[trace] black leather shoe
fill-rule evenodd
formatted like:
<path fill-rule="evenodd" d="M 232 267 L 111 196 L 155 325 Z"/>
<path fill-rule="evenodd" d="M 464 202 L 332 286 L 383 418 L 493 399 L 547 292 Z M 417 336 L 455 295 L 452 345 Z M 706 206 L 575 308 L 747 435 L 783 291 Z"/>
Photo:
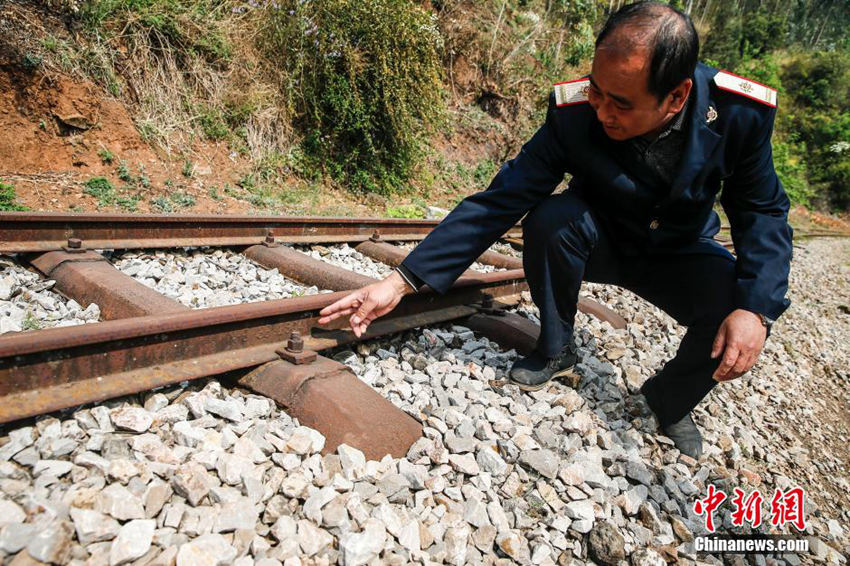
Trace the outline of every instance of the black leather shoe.
<path fill-rule="evenodd" d="M 673 441 L 676 447 L 682 453 L 695 459 L 698 459 L 702 453 L 702 438 L 700 433 L 689 412 L 684 418 L 677 422 L 662 428 L 662 432 Z"/>
<path fill-rule="evenodd" d="M 557 377 L 564 375 L 573 369 L 577 360 L 576 353 L 569 347 L 563 350 L 559 355 L 553 358 L 546 358 L 536 351 L 530 355 L 515 362 L 509 373 L 510 381 L 525 391 L 537 391 L 546 386 L 548 382 Z"/>

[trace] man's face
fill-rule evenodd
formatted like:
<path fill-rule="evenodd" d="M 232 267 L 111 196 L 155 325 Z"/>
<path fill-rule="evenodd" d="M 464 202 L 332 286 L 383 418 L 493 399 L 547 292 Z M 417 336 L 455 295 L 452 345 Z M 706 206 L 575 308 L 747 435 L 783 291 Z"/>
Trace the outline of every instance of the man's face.
<path fill-rule="evenodd" d="M 659 103 L 658 98 L 648 90 L 649 62 L 649 50 L 640 49 L 627 53 L 602 46 L 595 51 L 590 78 L 591 84 L 588 94 L 588 99 L 609 138 L 619 141 L 638 136 L 658 133 L 669 119 L 682 108 L 690 89 L 689 79 L 669 94 Z"/>

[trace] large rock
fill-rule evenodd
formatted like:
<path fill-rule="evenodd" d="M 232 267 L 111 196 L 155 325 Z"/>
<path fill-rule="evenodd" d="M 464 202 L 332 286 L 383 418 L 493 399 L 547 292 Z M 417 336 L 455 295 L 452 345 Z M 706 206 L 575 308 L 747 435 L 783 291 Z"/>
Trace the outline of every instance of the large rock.
<path fill-rule="evenodd" d="M 209 474 L 204 467 L 196 463 L 189 463 L 181 465 L 177 468 L 172 478 L 172 486 L 177 494 L 187 499 L 192 506 L 197 506 L 209 492 L 212 485 L 213 481 Z"/>
<path fill-rule="evenodd" d="M 118 566 L 127 563 L 140 557 L 147 553 L 151 546 L 154 531 L 156 527 L 156 520 L 133 520 L 122 526 L 110 549 L 109 558 L 110 566 Z"/>
<path fill-rule="evenodd" d="M 23 523 L 26 519 L 26 514 L 22 508 L 11 500 L 0 500 L 0 527 L 1 527 L 9 523 Z"/>
<path fill-rule="evenodd" d="M 245 477 L 250 477 L 254 474 L 255 466 L 252 460 L 234 454 L 226 453 L 220 455 L 216 462 L 216 470 L 220 479 L 225 483 L 232 486 L 236 486 L 240 485 Z"/>
<path fill-rule="evenodd" d="M 369 562 L 377 556 L 383 548 L 386 541 L 387 535 L 385 527 L 379 520 L 370 518 L 366 521 L 362 533 L 350 533 L 341 537 L 340 544 L 342 563 L 346 566 L 355 566 Z"/>
<path fill-rule="evenodd" d="M 555 453 L 549 450 L 542 449 L 540 450 L 529 450 L 523 451 L 520 455 L 520 463 L 534 470 L 545 477 L 550 479 L 554 479 L 558 473 L 559 459 Z"/>
<path fill-rule="evenodd" d="M 576 520 L 584 520 L 593 521 L 595 517 L 594 505 L 592 501 L 588 500 L 569 501 L 564 508 L 564 514 L 571 519 Z"/>
<path fill-rule="evenodd" d="M 226 503 L 222 506 L 213 528 L 213 532 L 229 532 L 241 529 L 254 530 L 259 516 L 259 509 L 255 506 L 251 500 L 245 497 L 241 497 L 234 501 Z"/>
<path fill-rule="evenodd" d="M 29 523 L 9 523 L 0 529 L 0 551 L 4 552 L 11 555 L 17 553 L 26 547 L 32 539 L 35 534 L 37 529 L 36 525 Z"/>
<path fill-rule="evenodd" d="M 105 513 L 120 521 L 124 521 L 145 518 L 145 512 L 143 504 L 140 498 L 135 495 L 125 487 L 119 484 L 110 484 L 99 493 L 95 499 L 95 510 Z"/>
<path fill-rule="evenodd" d="M 527 551 L 527 542 L 520 535 L 513 531 L 508 531 L 497 534 L 495 541 L 499 549 L 513 560 L 518 561 Z"/>
<path fill-rule="evenodd" d="M 114 426 L 121 430 L 125 430 L 138 433 L 142 433 L 148 430 L 153 422 L 153 415 L 146 410 L 140 407 L 124 407 L 111 410 L 109 414 L 111 420 Z"/>
<path fill-rule="evenodd" d="M 309 556 L 313 556 L 321 552 L 333 544 L 333 536 L 325 530 L 318 527 L 309 520 L 300 520 L 297 524 L 297 536 L 299 546 L 302 552 Z"/>
<path fill-rule="evenodd" d="M 595 561 L 600 564 L 608 566 L 616 566 L 621 560 L 625 559 L 625 542 L 624 538 L 615 525 L 608 521 L 601 521 L 592 528 L 588 537 L 588 552 L 590 557 Z"/>
<path fill-rule="evenodd" d="M 364 453 L 356 448 L 350 446 L 346 444 L 342 444 L 337 447 L 337 452 L 339 456 L 343 472 L 346 478 L 354 480 L 361 478 L 365 472 L 366 464 L 366 459 Z"/>
<path fill-rule="evenodd" d="M 111 540 L 117 536 L 121 527 L 118 521 L 100 512 L 93 510 L 72 507 L 70 510 L 70 515 L 73 521 L 77 536 L 78 541 L 83 545 L 87 545 L 91 543 Z"/>
<path fill-rule="evenodd" d="M 324 448 L 325 442 L 325 437 L 319 432 L 311 428 L 303 426 L 296 428 L 287 442 L 287 448 L 292 452 L 302 455 L 306 455 L 319 452 Z"/>
<path fill-rule="evenodd" d="M 64 564 L 68 562 L 71 553 L 73 529 L 69 523 L 62 521 L 55 521 L 43 529 L 38 530 L 27 546 L 27 552 L 33 558 L 41 562 L 53 564 Z"/>
<path fill-rule="evenodd" d="M 217 534 L 205 534 L 180 547 L 177 555 L 176 566 L 223 566 L 231 564 L 237 556 L 237 550 L 231 546 L 223 535 Z"/>
<path fill-rule="evenodd" d="M 487 446 L 480 449 L 477 453 L 476 460 L 481 470 L 489 473 L 497 477 L 504 475 L 507 470 L 507 464 L 498 452 L 491 447 Z"/>
<path fill-rule="evenodd" d="M 448 528 L 445 533 L 444 540 L 446 551 L 446 562 L 457 566 L 461 566 L 466 563 L 468 539 L 471 533 L 470 526 L 463 524 L 459 526 Z"/>
<path fill-rule="evenodd" d="M 666 566 L 667 563 L 661 555 L 657 552 L 655 550 L 642 548 L 635 551 L 631 554 L 630 558 L 632 566 Z"/>
<path fill-rule="evenodd" d="M 480 468 L 475 458 L 472 454 L 466 453 L 468 454 L 453 454 L 449 455 L 448 460 L 449 463 L 454 470 L 472 476 L 480 474 Z"/>

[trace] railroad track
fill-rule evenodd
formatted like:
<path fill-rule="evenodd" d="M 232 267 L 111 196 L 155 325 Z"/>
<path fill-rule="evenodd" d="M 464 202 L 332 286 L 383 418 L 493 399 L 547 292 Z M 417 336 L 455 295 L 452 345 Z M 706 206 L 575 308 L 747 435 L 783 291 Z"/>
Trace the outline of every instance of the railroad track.
<path fill-rule="evenodd" d="M 350 244 L 363 255 L 390 267 L 398 265 L 409 251 L 397 244 L 421 241 L 438 221 L 416 220 L 239 216 L 0 213 L 0 254 L 14 256 L 18 262 L 56 282 L 55 290 L 84 307 L 97 303 L 102 317 L 100 323 L 0 335 L 0 422 L 7 422 L 200 378 L 238 373 L 238 384 L 272 399 L 305 424 L 321 431 L 328 438 L 327 451 L 344 442 L 378 458 L 387 453 L 400 456 L 421 433 L 421 425 L 382 398 L 339 363 L 321 356 L 318 352 L 358 341 L 342 319 L 329 327 L 318 327 L 318 311 L 347 293 L 377 279 L 319 260 L 296 249 L 293 245 Z M 326 291 L 316 295 L 199 309 L 190 308 L 154 290 L 116 268 L 102 250 L 157 250 L 188 247 L 227 248 L 298 283 Z M 488 250 L 477 261 L 496 270 L 486 273 L 468 270 L 445 296 L 426 291 L 407 297 L 395 311 L 371 325 L 363 340 L 448 321 L 458 321 L 506 347 L 526 353 L 533 345 L 540 329 L 526 318 L 504 310 L 517 304 L 526 286 L 520 258 Z M 626 322 L 610 309 L 583 297 L 578 309 L 622 328 Z M 503 240 L 521 246 L 521 229 L 515 228 L 505 234 Z M 729 247 L 728 229 L 717 238 Z M 820 232 L 805 236 L 840 235 Z"/>
<path fill-rule="evenodd" d="M 398 265 L 409 251 L 395 244 L 421 240 L 438 222 L 411 220 L 206 216 L 63 215 L 48 213 L 0 213 L 0 254 L 12 255 L 21 264 L 56 282 L 54 289 L 85 307 L 97 303 L 102 317 L 99 323 L 0 335 L 0 423 L 162 387 L 176 382 L 239 372 L 239 385 L 271 398 L 305 424 L 321 431 L 328 438 L 327 451 L 344 442 L 380 459 L 385 454 L 402 455 L 421 433 L 421 425 L 379 396 L 341 364 L 320 356 L 319 352 L 358 340 L 342 320 L 326 328 L 317 325 L 319 311 L 350 291 L 376 279 L 311 257 L 287 244 L 352 244 L 358 252 L 388 266 Z M 179 247 L 227 248 L 294 281 L 326 291 L 315 295 L 194 310 L 156 291 L 117 269 L 102 250 L 165 249 Z M 458 320 L 508 348 L 527 351 L 536 339 L 538 328 L 526 318 L 503 310 L 517 303 L 526 287 L 520 258 L 487 250 L 477 261 L 498 270 L 487 273 L 467 271 L 445 296 L 426 291 L 407 297 L 395 311 L 372 324 L 363 340 L 422 326 Z M 598 303 L 583 298 L 578 308 L 622 328 L 623 318 Z M 519 228 L 507 232 L 506 239 L 521 236 Z"/>

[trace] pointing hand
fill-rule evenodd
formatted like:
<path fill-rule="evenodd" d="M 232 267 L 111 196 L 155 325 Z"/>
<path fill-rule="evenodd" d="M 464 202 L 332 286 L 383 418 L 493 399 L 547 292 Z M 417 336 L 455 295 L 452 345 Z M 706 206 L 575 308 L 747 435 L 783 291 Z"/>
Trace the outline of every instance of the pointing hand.
<path fill-rule="evenodd" d="M 403 296 L 413 291 L 395 270 L 383 280 L 361 288 L 321 310 L 318 324 L 326 324 L 342 316 L 351 315 L 349 322 L 353 331 L 358 338 L 365 333 L 369 325 L 373 320 L 390 312 L 397 306 Z"/>

